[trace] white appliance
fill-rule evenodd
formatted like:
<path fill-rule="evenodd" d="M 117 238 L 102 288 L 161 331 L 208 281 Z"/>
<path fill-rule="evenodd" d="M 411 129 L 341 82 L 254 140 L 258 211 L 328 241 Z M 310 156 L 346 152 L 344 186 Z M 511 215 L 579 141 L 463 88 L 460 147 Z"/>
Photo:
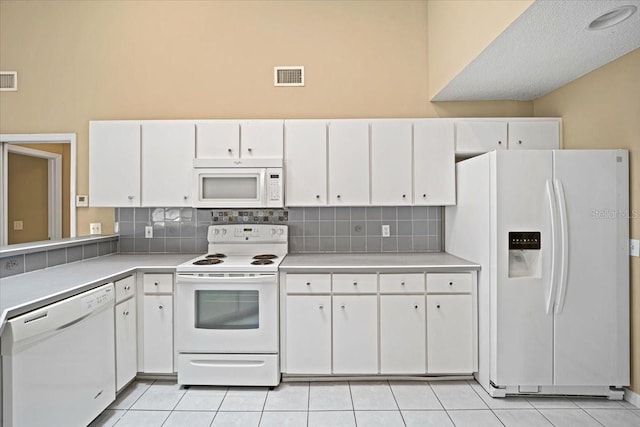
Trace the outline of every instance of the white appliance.
<path fill-rule="evenodd" d="M 193 197 L 195 207 L 212 208 L 249 208 L 253 207 L 272 208 L 284 207 L 283 184 L 283 159 L 194 159 L 194 182 L 193 189 L 198 192 Z"/>
<path fill-rule="evenodd" d="M 615 399 L 623 398 L 621 387 L 630 384 L 629 331 L 629 215 L 628 152 L 624 150 L 560 150 L 504 151 L 500 150 L 459 162 L 456 167 L 458 205 L 445 208 L 445 247 L 447 252 L 480 263 L 479 282 L 479 364 L 478 381 L 493 396 L 512 394 L 549 394 L 600 395 Z"/>
<path fill-rule="evenodd" d="M 115 398 L 114 299 L 114 284 L 108 284 L 9 320 L 2 338 L 3 388 L 3 424 L 8 427 L 66 426 L 86 426 L 105 409 Z"/>
<path fill-rule="evenodd" d="M 287 225 L 211 225 L 208 230 L 209 253 L 177 266 L 177 283 L 176 346 L 178 353 L 178 383 L 182 385 L 220 385 L 275 386 L 280 382 L 278 330 L 278 266 L 287 252 Z"/>

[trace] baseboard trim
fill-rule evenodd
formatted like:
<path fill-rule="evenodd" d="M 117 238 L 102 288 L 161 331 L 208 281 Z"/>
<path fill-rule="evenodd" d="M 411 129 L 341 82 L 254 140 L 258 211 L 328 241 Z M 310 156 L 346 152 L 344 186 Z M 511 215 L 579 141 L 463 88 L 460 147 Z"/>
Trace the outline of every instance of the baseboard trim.
<path fill-rule="evenodd" d="M 627 401 L 637 407 L 640 408 L 640 394 L 637 393 L 628 388 L 624 387 L 624 400 Z"/>

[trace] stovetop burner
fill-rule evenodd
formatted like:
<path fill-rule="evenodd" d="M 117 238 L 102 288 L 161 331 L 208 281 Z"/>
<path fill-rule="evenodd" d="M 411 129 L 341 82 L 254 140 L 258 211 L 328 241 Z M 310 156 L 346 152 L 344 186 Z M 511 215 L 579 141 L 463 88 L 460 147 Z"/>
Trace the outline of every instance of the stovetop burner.
<path fill-rule="evenodd" d="M 223 262 L 221 259 L 215 258 L 206 258 L 208 259 L 203 259 L 193 262 L 194 265 L 212 265 L 219 264 Z"/>
<path fill-rule="evenodd" d="M 215 253 L 213 254 L 209 254 L 204 257 L 208 259 L 215 258 L 226 258 L 226 254 L 220 253 Z"/>
<path fill-rule="evenodd" d="M 269 260 L 273 259 L 278 258 L 276 255 L 272 254 L 261 254 L 253 256 L 253 259 L 258 260 Z"/>
<path fill-rule="evenodd" d="M 270 259 L 264 259 L 260 258 L 262 259 L 256 259 L 250 263 L 253 265 L 264 265 L 273 264 L 273 261 Z"/>

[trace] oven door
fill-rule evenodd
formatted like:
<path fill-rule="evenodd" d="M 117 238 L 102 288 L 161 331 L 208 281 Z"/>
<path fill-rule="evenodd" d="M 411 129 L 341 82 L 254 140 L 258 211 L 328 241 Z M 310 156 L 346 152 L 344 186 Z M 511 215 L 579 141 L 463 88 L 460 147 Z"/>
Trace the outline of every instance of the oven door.
<path fill-rule="evenodd" d="M 203 169 L 195 168 L 194 173 L 194 189 L 198 190 L 194 198 L 195 206 L 200 207 L 225 208 L 244 207 L 262 207 L 267 205 L 266 194 L 266 170 L 262 168 L 242 168 L 238 169 L 228 168 L 207 168 Z"/>
<path fill-rule="evenodd" d="M 276 273 L 250 274 L 219 274 L 211 273 L 207 275 L 177 274 L 176 323 L 176 347 L 178 352 L 227 353 L 278 353 L 278 279 Z"/>

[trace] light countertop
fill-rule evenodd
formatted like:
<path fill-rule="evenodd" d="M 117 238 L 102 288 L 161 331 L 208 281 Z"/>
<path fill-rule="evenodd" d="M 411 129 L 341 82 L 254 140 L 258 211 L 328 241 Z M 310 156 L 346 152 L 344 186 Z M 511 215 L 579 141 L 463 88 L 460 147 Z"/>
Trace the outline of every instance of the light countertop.
<path fill-rule="evenodd" d="M 442 252 L 432 252 L 430 253 L 349 253 L 341 254 L 337 253 L 319 254 L 289 254 L 280 265 L 280 271 L 289 272 L 333 272 L 337 271 L 344 272 L 350 271 L 369 272 L 382 272 L 401 268 L 403 272 L 450 272 L 462 269 L 469 270 L 480 270 L 479 264 Z"/>
<path fill-rule="evenodd" d="M 83 261 L 71 263 L 5 278 L 0 281 L 0 334 L 7 319 L 50 304 L 99 286 L 110 281 L 119 279 L 136 271 L 148 269 L 157 272 L 165 271 L 173 272 L 176 266 L 190 259 L 195 258 L 198 254 L 184 254 L 118 255 L 114 254 Z"/>

